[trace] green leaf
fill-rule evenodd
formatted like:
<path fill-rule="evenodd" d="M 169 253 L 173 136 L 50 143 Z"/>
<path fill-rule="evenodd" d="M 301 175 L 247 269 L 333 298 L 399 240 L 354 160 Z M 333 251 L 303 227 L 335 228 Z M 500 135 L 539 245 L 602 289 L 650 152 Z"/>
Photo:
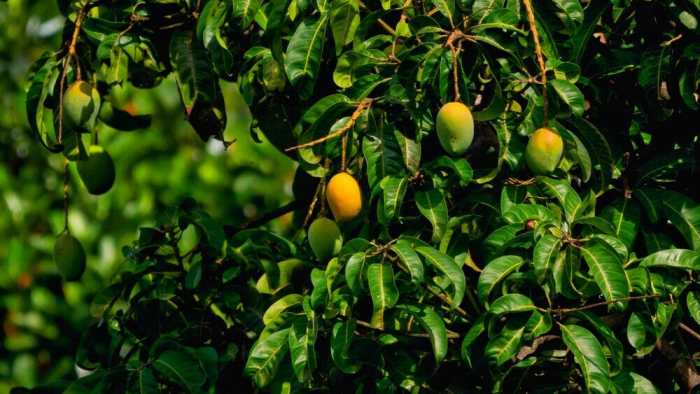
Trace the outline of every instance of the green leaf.
<path fill-rule="evenodd" d="M 419 170 L 420 166 L 422 148 L 421 144 L 406 136 L 398 130 L 394 131 L 395 136 L 402 155 L 405 166 L 411 174 L 415 174 Z"/>
<path fill-rule="evenodd" d="M 240 27 L 245 30 L 253 22 L 258 11 L 260 7 L 260 0 L 233 0 L 233 4 L 232 13 L 234 17 L 242 20 Z"/>
<path fill-rule="evenodd" d="M 629 295 L 629 284 L 623 268 L 623 261 L 614 249 L 605 242 L 597 239 L 594 239 L 580 248 L 581 253 L 584 258 L 595 281 L 607 302 L 628 297 Z M 617 307 L 624 307 L 624 304 L 617 303 Z"/>
<path fill-rule="evenodd" d="M 466 280 L 463 269 L 450 257 L 429 246 L 419 246 L 414 249 L 420 254 L 433 266 L 446 276 L 452 284 L 454 288 L 454 292 L 451 296 L 451 305 L 454 309 L 461 304 L 466 290 Z"/>
<path fill-rule="evenodd" d="M 661 394 L 661 391 L 657 389 L 651 381 L 644 377 L 632 371 L 623 371 L 613 377 L 613 382 L 617 388 L 618 392 L 623 393 L 648 394 Z"/>
<path fill-rule="evenodd" d="M 661 200 L 662 206 L 666 216 L 681 233 L 690 246 L 696 250 L 700 249 L 700 205 L 689 198 L 679 193 L 667 191 L 664 192 Z"/>
<path fill-rule="evenodd" d="M 499 315 L 509 313 L 529 312 L 537 309 L 532 300 L 528 297 L 521 294 L 514 293 L 504 295 L 495 300 L 490 306 L 488 310 L 490 314 Z"/>
<path fill-rule="evenodd" d="M 432 0 L 432 2 L 441 14 L 443 14 L 449 21 L 452 26 L 454 26 L 455 2 L 454 0 Z"/>
<path fill-rule="evenodd" d="M 153 366 L 157 372 L 172 382 L 176 383 L 185 388 L 192 393 L 199 392 L 199 388 L 203 385 L 206 379 L 205 373 L 199 366 L 199 362 L 194 356 L 184 351 L 168 350 L 158 356 L 158 358 L 153 362 Z"/>
<path fill-rule="evenodd" d="M 532 261 L 536 278 L 539 283 L 544 283 L 546 280 L 559 253 L 562 244 L 560 239 L 550 234 L 545 234 L 536 242 L 533 252 L 533 257 Z"/>
<path fill-rule="evenodd" d="M 388 176 L 403 176 L 405 172 L 399 145 L 395 137 L 395 133 L 386 123 L 380 121 L 374 129 L 369 133 L 365 135 L 362 141 L 362 151 L 367 163 L 367 176 L 370 190 L 374 190 L 381 180 Z"/>
<path fill-rule="evenodd" d="M 471 346 L 476 340 L 480 336 L 486 331 L 485 322 L 485 314 L 481 314 L 474 323 L 469 329 L 463 339 L 460 349 L 460 353 L 465 363 L 469 368 L 473 368 L 473 364 L 471 358 L 470 352 L 471 350 Z"/>
<path fill-rule="evenodd" d="M 611 385 L 609 374 L 609 366 L 605 358 L 601 344 L 593 334 L 588 330 L 582 327 L 575 325 L 560 325 L 563 340 L 566 345 L 573 354 L 576 362 L 580 368 L 588 391 L 593 393 L 607 394 Z"/>
<path fill-rule="evenodd" d="M 355 31 L 360 22 L 359 9 L 359 4 L 357 0 L 334 0 L 331 6 L 330 17 L 330 24 L 335 44 L 336 56 L 341 54 L 345 45 L 353 41 Z"/>
<path fill-rule="evenodd" d="M 646 314 L 642 314 L 638 312 L 633 312 L 630 316 L 627 327 L 627 337 L 630 344 L 637 351 L 635 355 L 641 357 L 647 355 L 653 351 L 656 339 L 652 322 L 650 318 Z"/>
<path fill-rule="evenodd" d="M 592 0 L 584 10 L 584 20 L 573 34 L 569 40 L 572 50 L 568 59 L 573 63 L 580 64 L 583 57 L 589 41 L 593 37 L 593 33 L 598 21 L 605 12 L 612 4 L 612 3 L 606 0 Z"/>
<path fill-rule="evenodd" d="M 637 236 L 639 224 L 641 220 L 641 212 L 639 207 L 634 200 L 623 198 L 617 200 L 612 203 L 607 205 L 602 211 L 601 216 L 612 224 L 615 230 L 614 235 L 622 241 L 629 250 L 632 246 Z"/>
<path fill-rule="evenodd" d="M 550 81 L 550 84 L 560 98 L 571 110 L 574 115 L 579 117 L 583 115 L 585 100 L 583 94 L 576 85 L 566 80 L 556 79 Z"/>
<path fill-rule="evenodd" d="M 140 394 L 158 394 L 160 391 L 158 382 L 154 373 L 151 368 L 146 367 L 136 370 L 134 373 L 136 381 L 136 392 Z"/>
<path fill-rule="evenodd" d="M 499 257 L 489 262 L 480 274 L 477 286 L 477 291 L 478 297 L 482 302 L 486 302 L 491 292 L 497 284 L 519 268 L 524 264 L 524 260 L 521 257 L 513 255 Z"/>
<path fill-rule="evenodd" d="M 393 251 L 402 263 L 405 265 L 409 272 L 414 283 L 422 283 L 424 280 L 424 269 L 423 264 L 410 242 L 406 240 L 400 239 L 391 246 L 391 251 Z"/>
<path fill-rule="evenodd" d="M 448 213 L 447 206 L 443 194 L 437 189 L 431 189 L 426 191 L 422 190 L 415 193 L 415 201 L 418 208 L 422 215 L 428 219 L 432 226 L 432 239 L 434 243 L 441 239 L 445 232 L 448 221 Z"/>
<path fill-rule="evenodd" d="M 576 220 L 578 214 L 583 207 L 583 204 L 580 197 L 567 181 L 554 179 L 547 177 L 537 177 L 537 180 L 547 194 L 557 199 L 563 208 L 567 221 L 571 223 Z"/>
<path fill-rule="evenodd" d="M 576 0 L 554 0 L 554 2 L 557 6 L 559 8 L 566 13 L 567 16 L 572 22 L 579 23 L 583 20 L 583 10 L 581 6 L 580 1 Z"/>
<path fill-rule="evenodd" d="M 614 164 L 612 152 L 609 144 L 602 133 L 590 122 L 582 118 L 572 118 L 567 121 L 573 125 L 577 132 L 576 136 L 580 138 L 591 157 L 593 166 L 595 167 L 599 175 L 598 190 L 603 190 L 608 187 L 608 183 L 612 176 Z"/>
<path fill-rule="evenodd" d="M 686 305 L 688 312 L 695 322 L 700 325 L 700 292 L 696 291 L 688 291 L 686 298 Z"/>
<path fill-rule="evenodd" d="M 287 50 L 285 60 L 285 67 L 288 78 L 299 94 L 304 100 L 310 98 L 313 93 L 320 66 L 326 34 L 326 30 L 328 19 L 327 14 L 323 14 L 318 18 L 307 18 L 299 25 L 290 40 Z"/>
<path fill-rule="evenodd" d="M 556 216 L 552 211 L 542 205 L 534 204 L 516 204 L 503 214 L 503 219 L 512 224 L 518 223 L 519 224 L 523 224 L 530 220 L 536 220 L 540 222 L 551 221 L 556 221 Z"/>
<path fill-rule="evenodd" d="M 360 365 L 349 358 L 348 352 L 352 344 L 353 334 L 356 325 L 354 320 L 349 320 L 347 321 L 335 323 L 332 330 L 331 343 L 331 357 L 336 367 L 346 374 L 354 374 L 359 371 Z"/>
<path fill-rule="evenodd" d="M 288 343 L 289 329 L 287 328 L 273 333 L 266 337 L 255 342 L 250 352 L 243 372 L 248 376 L 252 378 L 256 385 L 260 388 L 266 387 L 274 378 L 281 363 L 286 355 L 289 348 Z"/>
<path fill-rule="evenodd" d="M 316 352 L 314 348 L 317 333 L 316 320 L 315 316 L 308 320 L 306 317 L 300 317 L 294 320 L 289 329 L 288 342 L 289 340 L 289 350 L 293 368 L 299 382 L 304 383 L 311 379 L 311 374 L 316 367 Z"/>
<path fill-rule="evenodd" d="M 54 117 L 59 116 L 45 106 L 47 98 L 53 93 L 57 81 L 60 75 L 60 71 L 51 53 L 45 53 L 32 67 L 39 67 L 33 74 L 29 76 L 29 81 L 26 92 L 26 105 L 25 107 L 29 124 L 34 133 L 45 148 L 51 152 L 58 152 L 62 150 L 62 147 L 58 145 L 57 137 L 54 133 Z"/>
<path fill-rule="evenodd" d="M 170 44 L 170 59 L 175 72 L 176 79 L 181 98 L 189 121 L 202 140 L 206 140 L 213 136 L 223 140 L 223 132 L 226 125 L 226 110 L 219 84 L 219 79 L 212 68 L 206 50 L 196 38 L 193 32 L 177 31 L 173 34 Z"/>
<path fill-rule="evenodd" d="M 645 267 L 651 267 L 672 268 L 688 270 L 700 270 L 700 252 L 684 249 L 669 249 L 656 252 L 642 259 L 640 266 Z"/>
<path fill-rule="evenodd" d="M 439 157 L 425 166 L 426 170 L 432 172 L 440 168 L 450 169 L 458 176 L 460 186 L 466 186 L 473 180 L 473 170 L 467 159 L 455 159 L 444 155 Z"/>
<path fill-rule="evenodd" d="M 353 294 L 360 295 L 363 289 L 362 284 L 362 279 L 367 261 L 367 257 L 365 252 L 355 252 L 348 260 L 345 267 L 345 279 Z"/>
<path fill-rule="evenodd" d="M 417 319 L 420 324 L 428 334 L 430 339 L 436 364 L 438 364 L 446 357 L 448 349 L 448 341 L 446 328 L 442 317 L 430 307 L 425 305 L 400 305 L 399 307 L 404 310 Z"/>
<path fill-rule="evenodd" d="M 504 329 L 502 333 L 490 340 L 487 344 L 484 350 L 484 355 L 492 362 L 499 366 L 509 361 L 512 357 L 516 355 L 520 348 L 521 342 L 525 327 L 519 328 L 521 329 L 513 330 Z"/>
<path fill-rule="evenodd" d="M 588 322 L 591 327 L 595 329 L 600 336 L 604 339 L 610 354 L 614 366 L 620 371 L 623 367 L 624 359 L 625 355 L 623 346 L 619 339 L 615 335 L 614 331 L 597 315 L 590 311 L 582 311 L 576 313 L 576 317 Z"/>
<path fill-rule="evenodd" d="M 404 177 L 387 176 L 379 183 L 383 191 L 383 214 L 380 218 L 386 221 L 385 223 L 387 223 L 399 213 L 399 210 L 403 204 L 403 200 L 405 195 L 408 183 L 408 179 Z"/>
<path fill-rule="evenodd" d="M 393 267 L 387 263 L 372 263 L 367 268 L 367 275 L 368 285 L 373 305 L 372 326 L 378 328 L 384 328 L 384 314 L 385 310 L 391 308 L 397 303 L 399 296 L 399 291 L 395 284 Z"/>
<path fill-rule="evenodd" d="M 263 324 L 267 325 L 278 317 L 281 313 L 290 308 L 299 305 L 303 302 L 304 297 L 299 294 L 292 293 L 284 296 L 276 301 L 268 307 L 263 316 Z"/>

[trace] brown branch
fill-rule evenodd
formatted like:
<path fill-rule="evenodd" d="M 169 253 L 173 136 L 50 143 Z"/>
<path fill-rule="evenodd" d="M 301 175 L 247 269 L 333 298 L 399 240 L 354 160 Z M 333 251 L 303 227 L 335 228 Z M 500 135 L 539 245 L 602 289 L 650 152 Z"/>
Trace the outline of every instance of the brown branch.
<path fill-rule="evenodd" d="M 365 321 L 359 320 L 355 320 L 356 324 L 359 326 L 369 329 L 381 332 L 385 332 L 395 334 L 403 335 L 411 337 L 424 338 L 430 338 L 429 334 L 425 333 L 402 332 L 398 331 L 384 329 L 377 327 L 372 326 L 371 324 Z M 459 334 L 450 330 L 446 330 L 448 339 L 455 339 L 459 338 Z"/>
<path fill-rule="evenodd" d="M 688 393 L 691 393 L 696 386 L 700 385 L 700 376 L 689 358 L 679 352 L 666 340 L 662 338 L 656 342 L 655 348 L 665 357 L 670 361 L 674 363 L 672 369 L 686 389 Z"/>
<path fill-rule="evenodd" d="M 544 124 L 545 128 L 548 124 L 548 109 L 547 86 L 547 82 L 546 69 L 543 57 L 542 48 L 540 42 L 539 34 L 536 25 L 536 20 L 531 2 L 531 0 L 523 0 L 527 12 L 530 29 L 532 33 L 535 46 L 535 50 L 538 63 L 541 70 L 543 90 L 543 104 Z"/>
<path fill-rule="evenodd" d="M 652 294 L 650 295 L 634 296 L 626 297 L 608 301 L 604 301 L 579 307 L 571 308 L 537 308 L 542 312 L 552 313 L 557 314 L 563 314 L 577 312 L 592 309 L 603 306 L 620 302 L 632 301 L 637 300 L 641 300 L 661 297 L 657 294 Z"/>
<path fill-rule="evenodd" d="M 520 350 L 516 356 L 517 361 L 521 361 L 533 354 L 537 351 L 539 347 L 548 342 L 554 340 L 561 338 L 556 335 L 546 335 L 535 338 L 531 346 L 523 346 Z"/>
<path fill-rule="evenodd" d="M 682 330 L 684 331 L 695 338 L 696 340 L 700 340 L 700 333 L 697 332 L 685 324 L 683 323 L 679 323 L 678 327 Z"/>
<path fill-rule="evenodd" d="M 351 117 L 345 125 L 339 129 L 325 136 L 315 140 L 302 144 L 290 147 L 285 149 L 286 152 L 311 147 L 322 143 L 329 140 L 343 135 L 349 131 L 352 128 L 359 117 L 365 110 L 371 107 L 372 99 L 363 99 L 357 106 Z"/>
<path fill-rule="evenodd" d="M 308 209 L 302 226 L 303 227 L 305 228 L 308 224 L 313 213 L 316 204 L 317 204 L 321 191 L 323 188 L 324 181 L 324 177 L 319 183 L 314 194 L 314 196 Z"/>

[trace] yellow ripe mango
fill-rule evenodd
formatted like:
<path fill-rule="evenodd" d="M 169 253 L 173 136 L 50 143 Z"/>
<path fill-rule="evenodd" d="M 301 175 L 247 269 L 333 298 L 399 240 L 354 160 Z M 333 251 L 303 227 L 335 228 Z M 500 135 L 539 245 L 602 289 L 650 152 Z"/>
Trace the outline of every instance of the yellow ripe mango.
<path fill-rule="evenodd" d="M 525 150 L 525 157 L 527 165 L 531 172 L 536 175 L 545 175 L 555 170 L 558 166 L 563 154 L 563 141 L 560 135 L 551 129 L 547 128 L 540 128 L 531 135 Z"/>
<path fill-rule="evenodd" d="M 354 219 L 360 212 L 362 208 L 362 197 L 360 187 L 356 179 L 346 172 L 342 172 L 333 176 L 330 180 L 326 188 L 326 199 L 336 221 L 341 222 L 345 222 Z"/>
<path fill-rule="evenodd" d="M 54 245 L 54 260 L 61 275 L 68 281 L 74 281 L 80 279 L 86 267 L 86 257 L 85 252 L 80 242 L 73 236 L 65 232 L 57 238 Z"/>
<path fill-rule="evenodd" d="M 63 109 L 65 118 L 69 126 L 82 126 L 88 121 L 94 110 L 95 105 L 92 96 L 92 88 L 90 84 L 84 81 L 80 80 L 71 84 L 65 92 L 63 98 Z"/>
<path fill-rule="evenodd" d="M 320 217 L 310 224 L 307 235 L 312 250 L 317 258 L 319 262 L 325 262 L 339 252 L 342 246 L 342 236 L 339 227 L 334 221 L 324 217 Z"/>
<path fill-rule="evenodd" d="M 472 143 L 474 135 L 474 121 L 470 110 L 467 106 L 460 102 L 449 102 L 442 106 L 437 115 L 436 120 L 436 125 L 437 133 L 440 143 L 443 148 L 449 155 L 456 156 L 465 153 Z"/>

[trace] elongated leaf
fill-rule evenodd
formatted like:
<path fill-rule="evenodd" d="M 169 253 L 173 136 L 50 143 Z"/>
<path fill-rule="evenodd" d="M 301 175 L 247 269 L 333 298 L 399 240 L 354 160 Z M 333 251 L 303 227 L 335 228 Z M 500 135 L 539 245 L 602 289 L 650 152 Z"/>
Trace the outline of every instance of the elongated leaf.
<path fill-rule="evenodd" d="M 588 330 L 582 327 L 575 325 L 560 325 L 563 340 L 566 345 L 573 354 L 574 359 L 581 369 L 586 385 L 588 391 L 592 393 L 598 393 L 603 394 L 608 393 L 611 385 L 609 374 L 609 366 L 605 358 L 601 344 L 593 334 Z"/>
<path fill-rule="evenodd" d="M 533 260 L 532 260 L 536 277 L 539 283 L 544 283 L 559 253 L 561 246 L 561 240 L 558 238 L 550 234 L 545 234 L 539 239 L 534 248 L 533 253 Z"/>
<path fill-rule="evenodd" d="M 668 191 L 663 194 L 662 202 L 663 210 L 668 218 L 681 233 L 691 247 L 696 250 L 700 249 L 700 204 L 698 204 L 682 194 Z"/>
<path fill-rule="evenodd" d="M 258 11 L 260 7 L 260 0 L 233 0 L 233 7 L 232 11 L 234 17 L 242 20 L 241 24 L 241 28 L 245 29 L 253 22 Z"/>
<path fill-rule="evenodd" d="M 422 148 L 421 144 L 403 134 L 397 129 L 394 133 L 399 146 L 406 167 L 411 174 L 416 173 L 420 167 Z"/>
<path fill-rule="evenodd" d="M 448 212 L 446 203 L 444 197 L 440 191 L 436 189 L 431 189 L 427 191 L 417 191 L 415 194 L 416 205 L 423 216 L 426 217 L 431 224 L 433 229 L 432 235 L 432 239 L 435 243 L 440 240 L 444 234 L 448 221 Z"/>
<path fill-rule="evenodd" d="M 357 252 L 350 257 L 345 267 L 345 279 L 348 285 L 354 294 L 357 295 L 361 294 L 363 289 L 362 284 L 362 280 L 367 261 L 366 252 Z"/>
<path fill-rule="evenodd" d="M 632 247 L 636 238 L 641 217 L 640 209 L 634 200 L 623 198 L 616 201 L 606 206 L 601 215 L 601 216 L 609 221 L 613 226 L 615 230 L 614 235 L 622 241 L 628 249 Z"/>
<path fill-rule="evenodd" d="M 581 6 L 580 1 L 576 0 L 554 0 L 554 2 L 559 8 L 565 12 L 567 16 L 572 22 L 579 23 L 583 20 L 583 10 Z"/>
<path fill-rule="evenodd" d="M 480 336 L 486 331 L 485 322 L 485 315 L 481 314 L 467 332 L 464 338 L 460 347 L 460 353 L 466 365 L 471 368 L 473 366 L 472 362 L 471 353 L 471 346 L 476 340 Z"/>
<path fill-rule="evenodd" d="M 451 25 L 454 25 L 455 19 L 454 21 L 455 7 L 455 0 L 432 0 L 432 2 L 439 11 L 441 13 L 449 20 Z"/>
<path fill-rule="evenodd" d="M 510 360 L 518 351 L 520 349 L 522 338 L 525 328 L 523 327 L 515 331 L 507 330 L 503 330 L 503 332 L 489 341 L 484 350 L 484 355 L 492 362 L 499 366 Z"/>
<path fill-rule="evenodd" d="M 405 195 L 408 183 L 408 179 L 405 177 L 399 177 L 389 176 L 384 178 L 380 184 L 383 191 L 383 205 L 384 213 L 382 218 L 388 222 L 398 214 Z"/>
<path fill-rule="evenodd" d="M 441 316 L 434 310 L 428 306 L 422 305 L 400 305 L 401 308 L 416 318 L 420 324 L 428 334 L 430 339 L 436 364 L 438 364 L 444 359 L 447 354 L 448 346 L 448 339 L 445 324 Z"/>
<path fill-rule="evenodd" d="M 613 4 L 606 0 L 592 0 L 584 11 L 584 19 L 572 36 L 569 41 L 572 46 L 572 50 L 569 59 L 572 63 L 580 64 L 588 44 L 588 43 L 593 36 L 593 32 L 596 27 L 598 21 L 606 10 Z"/>
<path fill-rule="evenodd" d="M 351 346 L 353 337 L 353 333 L 356 325 L 354 320 L 349 320 L 344 322 L 337 322 L 333 327 L 331 339 L 331 357 L 335 365 L 343 372 L 347 374 L 353 374 L 360 370 L 360 365 L 352 360 L 348 355 L 348 352 Z"/>
<path fill-rule="evenodd" d="M 477 286 L 477 293 L 479 298 L 482 302 L 486 302 L 492 290 L 497 284 L 524 264 L 524 261 L 521 257 L 513 255 L 499 257 L 489 263 L 480 274 Z"/>
<path fill-rule="evenodd" d="M 374 190 L 381 180 L 388 176 L 403 176 L 405 172 L 403 161 L 398 142 L 396 141 L 395 134 L 384 122 L 379 122 L 378 126 L 363 138 L 362 143 L 362 150 L 367 162 L 367 175 L 370 189 Z"/>
<path fill-rule="evenodd" d="M 321 61 L 325 39 L 328 18 L 327 14 L 323 14 L 318 18 L 307 18 L 299 25 L 291 38 L 287 49 L 285 61 L 285 69 L 289 80 L 302 98 L 306 99 L 312 95 L 314 88 Z"/>
<path fill-rule="evenodd" d="M 582 246 L 580 250 L 596 283 L 601 290 L 607 302 L 628 297 L 629 295 L 629 284 L 623 268 L 623 261 L 613 248 L 603 241 L 595 239 Z M 619 306 L 625 305 L 621 303 Z"/>
<path fill-rule="evenodd" d="M 448 278 L 454 287 L 454 292 L 451 296 L 452 306 L 453 308 L 459 306 L 463 299 L 466 289 L 466 279 L 463 271 L 459 265 L 450 257 L 431 247 L 421 246 L 416 247 L 416 251 L 424 257 L 432 266 L 436 268 Z"/>
<path fill-rule="evenodd" d="M 423 264 L 418 255 L 413 248 L 409 241 L 401 239 L 391 246 L 391 249 L 405 266 L 408 270 L 414 283 L 422 283 L 424 280 L 424 269 Z"/>
<path fill-rule="evenodd" d="M 576 312 L 576 316 L 582 320 L 588 322 L 589 325 L 596 330 L 597 334 L 604 339 L 611 356 L 613 366 L 619 370 L 623 369 L 624 355 L 625 357 L 624 349 L 622 344 L 615 334 L 598 315 L 589 311 Z"/>
<path fill-rule="evenodd" d="M 186 388 L 189 392 L 194 393 L 199 391 L 199 387 L 204 384 L 206 377 L 205 373 L 199 366 L 199 362 L 194 356 L 187 352 L 183 351 L 167 350 L 161 354 L 153 363 L 153 366 L 157 372 L 171 381 L 178 384 L 182 387 Z"/>
<path fill-rule="evenodd" d="M 552 87 L 559 97 L 571 110 L 575 116 L 582 116 L 584 111 L 584 98 L 583 94 L 576 85 L 566 80 L 556 79 L 550 82 Z"/>
<path fill-rule="evenodd" d="M 536 307 L 531 299 L 524 295 L 515 293 L 513 294 L 507 294 L 500 297 L 491 304 L 489 308 L 489 312 L 495 315 L 510 313 L 528 312 L 531 311 L 536 310 Z"/>
<path fill-rule="evenodd" d="M 289 328 L 272 333 L 264 339 L 259 339 L 253 346 L 248 357 L 244 370 L 245 374 L 253 379 L 256 385 L 261 388 L 267 386 L 274 378 L 280 365 L 287 353 L 289 348 L 288 344 Z"/>
<path fill-rule="evenodd" d="M 372 327 L 384 328 L 384 314 L 385 310 L 391 308 L 397 303 L 399 296 L 399 292 L 394 279 L 394 272 L 392 266 L 386 263 L 372 263 L 367 268 L 367 275 L 368 285 L 373 304 Z"/>
<path fill-rule="evenodd" d="M 583 207 L 583 204 L 580 197 L 568 182 L 547 177 L 538 177 L 537 179 L 539 183 L 543 188 L 547 194 L 557 199 L 564 209 L 566 218 L 569 222 L 573 222 Z"/>
<path fill-rule="evenodd" d="M 263 316 L 263 323 L 267 325 L 284 311 L 288 309 L 297 305 L 301 305 L 304 298 L 302 295 L 293 293 L 294 294 L 288 294 L 271 304 L 265 312 Z"/>
<path fill-rule="evenodd" d="M 63 148 L 57 144 L 57 137 L 53 132 L 54 116 L 59 116 L 46 107 L 45 103 L 47 99 L 53 92 L 60 73 L 55 61 L 50 53 L 45 53 L 32 67 L 39 67 L 29 78 L 29 82 L 26 92 L 26 111 L 29 124 L 34 133 L 43 146 L 51 152 L 58 152 Z"/>
<path fill-rule="evenodd" d="M 684 249 L 668 249 L 656 252 L 646 257 L 641 261 L 640 266 L 645 267 L 659 267 L 692 270 L 700 270 L 700 253 L 695 251 Z"/>
<path fill-rule="evenodd" d="M 608 186 L 608 183 L 611 178 L 614 164 L 611 147 L 604 136 L 592 123 L 582 118 L 572 118 L 569 121 L 577 131 L 576 136 L 579 137 L 585 146 L 591 157 L 593 166 L 598 166 L 597 171 L 599 175 L 598 189 L 601 190 Z"/>
<path fill-rule="evenodd" d="M 544 221 L 556 220 L 555 214 L 547 208 L 541 205 L 535 204 L 516 204 L 503 214 L 503 218 L 509 223 L 524 223 L 530 220 L 537 220 L 541 222 Z"/>
<path fill-rule="evenodd" d="M 628 371 L 623 371 L 613 377 L 613 381 L 619 393 L 650 394 L 661 394 L 661 391 L 657 389 L 651 381 L 644 377 L 634 372 Z"/>
<path fill-rule="evenodd" d="M 330 18 L 330 23 L 335 45 L 336 55 L 340 55 L 345 45 L 352 42 L 355 31 L 360 22 L 359 9 L 359 2 L 356 0 L 334 0 L 331 5 Z"/>
<path fill-rule="evenodd" d="M 316 353 L 314 346 L 317 332 L 315 318 L 309 320 L 305 317 L 300 317 L 294 320 L 289 330 L 288 340 L 289 342 L 289 350 L 292 362 L 292 366 L 299 382 L 303 383 L 309 380 L 313 371 L 316 366 Z"/>

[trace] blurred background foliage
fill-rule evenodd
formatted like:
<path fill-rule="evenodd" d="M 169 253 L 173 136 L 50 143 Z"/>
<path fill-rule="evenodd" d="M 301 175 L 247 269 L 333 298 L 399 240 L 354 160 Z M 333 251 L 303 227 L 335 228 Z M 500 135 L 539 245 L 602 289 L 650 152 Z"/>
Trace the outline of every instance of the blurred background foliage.
<path fill-rule="evenodd" d="M 237 140 L 227 151 L 219 141 L 203 143 L 186 121 L 181 109 L 174 79 L 165 80 L 157 89 L 143 90 L 125 86 L 112 97 L 119 106 L 137 114 L 154 114 L 151 126 L 143 131 L 119 132 L 101 124 L 100 140 L 109 150 L 117 166 L 116 187 L 100 198 L 89 195 L 81 185 L 73 163 L 70 168 L 71 186 L 70 227 L 88 252 L 88 267 L 82 281 L 71 283 L 62 281 L 52 261 L 52 247 L 55 236 L 62 228 L 63 198 L 62 194 L 63 160 L 60 155 L 47 155 L 28 128 L 24 105 L 25 78 L 29 67 L 45 50 L 58 47 L 64 21 L 54 1 L 9 0 L 0 5 L 0 206 L 0 394 L 17 385 L 29 386 L 73 375 L 73 352 L 90 317 L 89 305 L 94 293 L 106 285 L 122 260 L 121 248 L 135 239 L 137 227 L 149 224 L 163 207 L 175 205 L 185 197 L 193 197 L 214 217 L 227 224 L 238 224 L 291 200 L 294 163 L 264 140 L 264 136 L 249 134 L 251 115 L 233 83 L 222 85 L 229 119 L 225 138 Z M 283 232 L 291 226 L 289 214 L 271 223 L 275 231 Z"/>

